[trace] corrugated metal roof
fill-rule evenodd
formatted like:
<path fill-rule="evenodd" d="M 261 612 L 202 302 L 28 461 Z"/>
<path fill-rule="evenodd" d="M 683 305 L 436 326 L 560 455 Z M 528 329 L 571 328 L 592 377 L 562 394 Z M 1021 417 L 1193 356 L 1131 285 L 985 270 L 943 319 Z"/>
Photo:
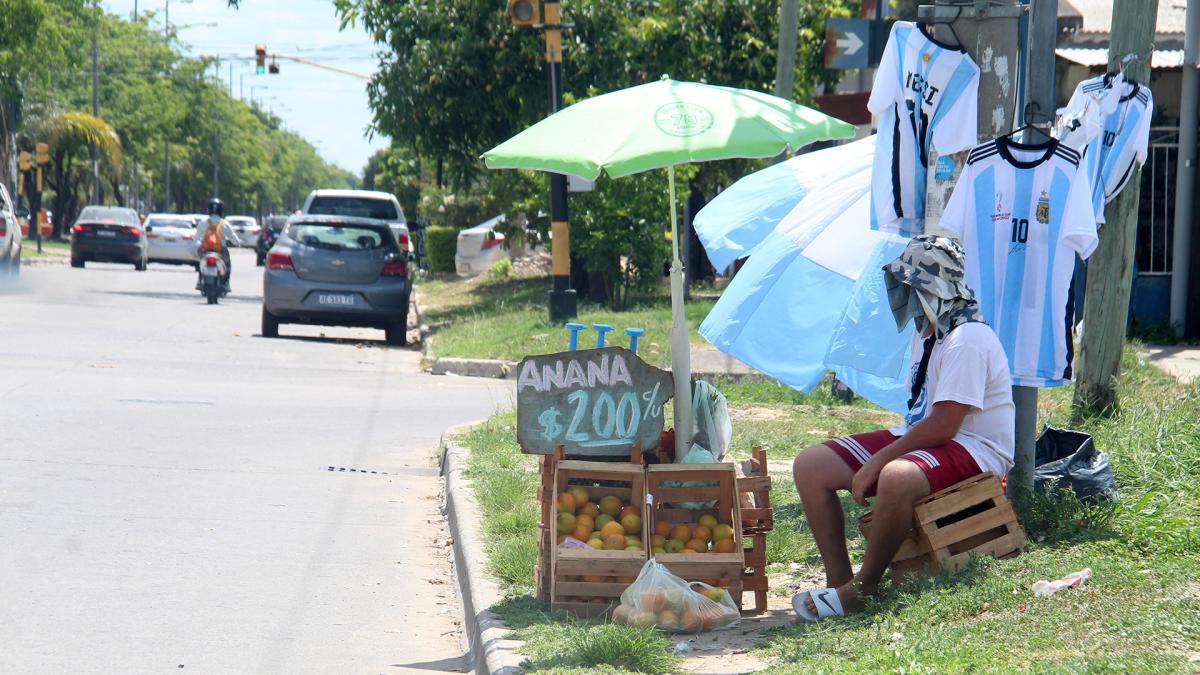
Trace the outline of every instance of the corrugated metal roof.
<path fill-rule="evenodd" d="M 1056 49 L 1056 55 L 1071 62 L 1090 67 L 1104 66 L 1108 65 L 1108 50 L 1104 48 L 1089 48 L 1061 47 Z M 1184 57 L 1183 50 L 1154 50 L 1150 64 L 1152 69 L 1178 68 L 1182 66 Z"/>
<path fill-rule="evenodd" d="M 1113 0 L 1060 0 L 1060 15 L 1064 14 L 1062 5 L 1067 2 L 1083 18 L 1081 33 L 1110 33 L 1112 18 Z M 1186 0 L 1159 0 L 1158 5 L 1156 29 L 1156 35 L 1173 34 L 1184 34 L 1185 27 Z"/>

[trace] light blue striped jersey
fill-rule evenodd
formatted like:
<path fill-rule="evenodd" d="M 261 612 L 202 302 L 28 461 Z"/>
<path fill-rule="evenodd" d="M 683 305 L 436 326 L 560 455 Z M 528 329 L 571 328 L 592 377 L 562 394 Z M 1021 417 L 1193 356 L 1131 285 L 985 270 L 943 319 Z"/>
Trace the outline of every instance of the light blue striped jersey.
<path fill-rule="evenodd" d="M 944 155 L 972 147 L 977 141 L 977 107 L 980 69 L 963 49 L 937 41 L 919 24 L 899 20 L 893 26 L 878 69 L 867 108 L 878 117 L 878 136 L 872 174 L 872 228 L 909 236 L 922 233 L 925 204 L 927 160 L 931 145 Z"/>
<path fill-rule="evenodd" d="M 1053 139 L 1039 144 L 1020 144 L 1004 136 L 973 148 L 940 222 L 960 237 L 966 252 L 966 283 L 974 290 L 985 321 L 994 328 L 1006 353 L 1014 385 L 1047 387 L 1063 385 L 1072 379 L 1073 348 L 1071 324 L 1073 316 L 1074 290 L 1071 285 L 1076 255 L 1086 260 L 1097 245 L 1096 225 L 1090 199 L 1090 187 L 1078 153 Z"/>
<path fill-rule="evenodd" d="M 1059 135 L 1062 142 L 1081 152 L 1092 192 L 1091 196 L 1097 222 L 1105 223 L 1104 205 L 1111 200 L 1125 187 L 1137 166 L 1143 165 L 1146 159 L 1150 126 L 1153 110 L 1153 97 L 1149 88 L 1134 81 L 1126 81 L 1120 76 L 1101 76 L 1080 82 L 1065 109 L 1059 112 L 1071 121 Z"/>

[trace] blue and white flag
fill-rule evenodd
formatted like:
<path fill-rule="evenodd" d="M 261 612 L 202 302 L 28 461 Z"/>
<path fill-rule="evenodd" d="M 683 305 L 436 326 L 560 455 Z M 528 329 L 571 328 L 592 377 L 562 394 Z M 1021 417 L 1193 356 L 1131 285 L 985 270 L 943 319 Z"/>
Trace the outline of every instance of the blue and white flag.
<path fill-rule="evenodd" d="M 897 334 L 883 286 L 881 266 L 904 249 L 904 239 L 870 229 L 870 187 L 872 139 L 802 155 L 738 181 L 697 214 L 695 227 L 715 266 L 720 266 L 753 251 L 702 324 L 698 332 L 720 350 L 800 391 L 811 391 L 830 369 L 859 394 L 888 409 L 904 413 L 908 397 L 906 379 L 912 328 Z M 775 185 L 781 192 L 784 174 L 792 180 L 790 208 L 782 212 L 786 201 L 781 194 L 768 194 L 767 185 Z"/>

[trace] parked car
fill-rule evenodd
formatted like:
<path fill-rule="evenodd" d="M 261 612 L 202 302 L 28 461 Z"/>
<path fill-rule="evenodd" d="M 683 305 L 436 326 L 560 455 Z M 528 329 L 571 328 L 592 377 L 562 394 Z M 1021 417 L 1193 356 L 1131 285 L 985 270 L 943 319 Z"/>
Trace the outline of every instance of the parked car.
<path fill-rule="evenodd" d="M 480 275 L 488 271 L 493 264 L 509 255 L 503 245 L 505 237 L 503 233 L 493 230 L 497 226 L 507 221 L 505 215 L 501 214 L 476 226 L 460 231 L 457 237 L 455 259 L 456 271 L 459 276 L 468 277 Z"/>
<path fill-rule="evenodd" d="M 249 248 L 255 247 L 260 230 L 261 229 L 255 218 L 248 216 L 228 216 L 226 219 L 232 227 L 236 241 L 233 245 Z"/>
<path fill-rule="evenodd" d="M 257 266 L 264 266 L 268 252 L 274 244 L 277 239 L 279 234 L 288 222 L 288 216 L 272 215 L 265 219 L 263 227 L 260 228 L 257 241 L 255 245 L 256 250 Z"/>
<path fill-rule="evenodd" d="M 177 214 L 152 213 L 148 215 L 143 223 L 148 245 L 148 261 L 169 264 L 183 264 L 198 267 L 198 258 L 195 238 L 196 234 L 195 225 L 190 217 Z"/>
<path fill-rule="evenodd" d="M 90 205 L 83 209 L 72 228 L 71 241 L 71 267 L 83 268 L 87 261 L 111 262 L 132 264 L 137 271 L 144 271 L 148 263 L 148 241 L 137 213 L 131 208 Z"/>
<path fill-rule="evenodd" d="M 406 255 L 395 240 L 387 221 L 343 216 L 302 215 L 291 219 L 268 254 L 263 290 L 262 333 L 263 337 L 277 337 L 280 324 L 299 323 L 383 328 L 388 345 L 405 345 L 410 295 Z"/>
<path fill-rule="evenodd" d="M 308 215 L 335 215 L 367 218 L 387 222 L 402 250 L 408 252 L 413 251 L 406 219 L 398 200 L 392 194 L 376 191 L 319 189 L 311 192 L 306 199 L 301 213 Z"/>
<path fill-rule="evenodd" d="M 20 262 L 22 247 L 22 235 L 21 230 L 10 195 L 4 185 L 0 183 L 0 276 L 18 277 L 20 273 Z"/>

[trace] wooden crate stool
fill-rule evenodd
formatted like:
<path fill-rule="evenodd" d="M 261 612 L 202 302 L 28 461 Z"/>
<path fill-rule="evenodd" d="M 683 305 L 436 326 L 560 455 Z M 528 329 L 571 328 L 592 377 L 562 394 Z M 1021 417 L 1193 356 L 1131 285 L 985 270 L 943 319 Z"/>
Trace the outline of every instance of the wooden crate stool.
<path fill-rule="evenodd" d="M 773 510 L 770 505 L 771 480 L 767 468 L 767 457 L 762 447 L 753 447 L 751 459 L 743 463 L 745 475 L 737 478 L 737 485 L 740 499 L 743 540 L 751 545 L 744 550 L 745 570 L 742 579 L 743 592 L 753 592 L 755 598 L 754 615 L 767 612 L 767 599 L 769 584 L 766 572 L 766 534 L 773 529 Z"/>
<path fill-rule="evenodd" d="M 898 580 L 910 574 L 926 570 L 934 574 L 962 569 L 973 556 L 989 555 L 999 558 L 1015 556 L 1026 545 L 1026 536 L 998 478 L 991 471 L 968 479 L 919 500 L 914 506 L 913 527 L 892 561 L 893 578 Z M 860 518 L 860 528 L 865 538 L 872 524 L 872 512 Z"/>

